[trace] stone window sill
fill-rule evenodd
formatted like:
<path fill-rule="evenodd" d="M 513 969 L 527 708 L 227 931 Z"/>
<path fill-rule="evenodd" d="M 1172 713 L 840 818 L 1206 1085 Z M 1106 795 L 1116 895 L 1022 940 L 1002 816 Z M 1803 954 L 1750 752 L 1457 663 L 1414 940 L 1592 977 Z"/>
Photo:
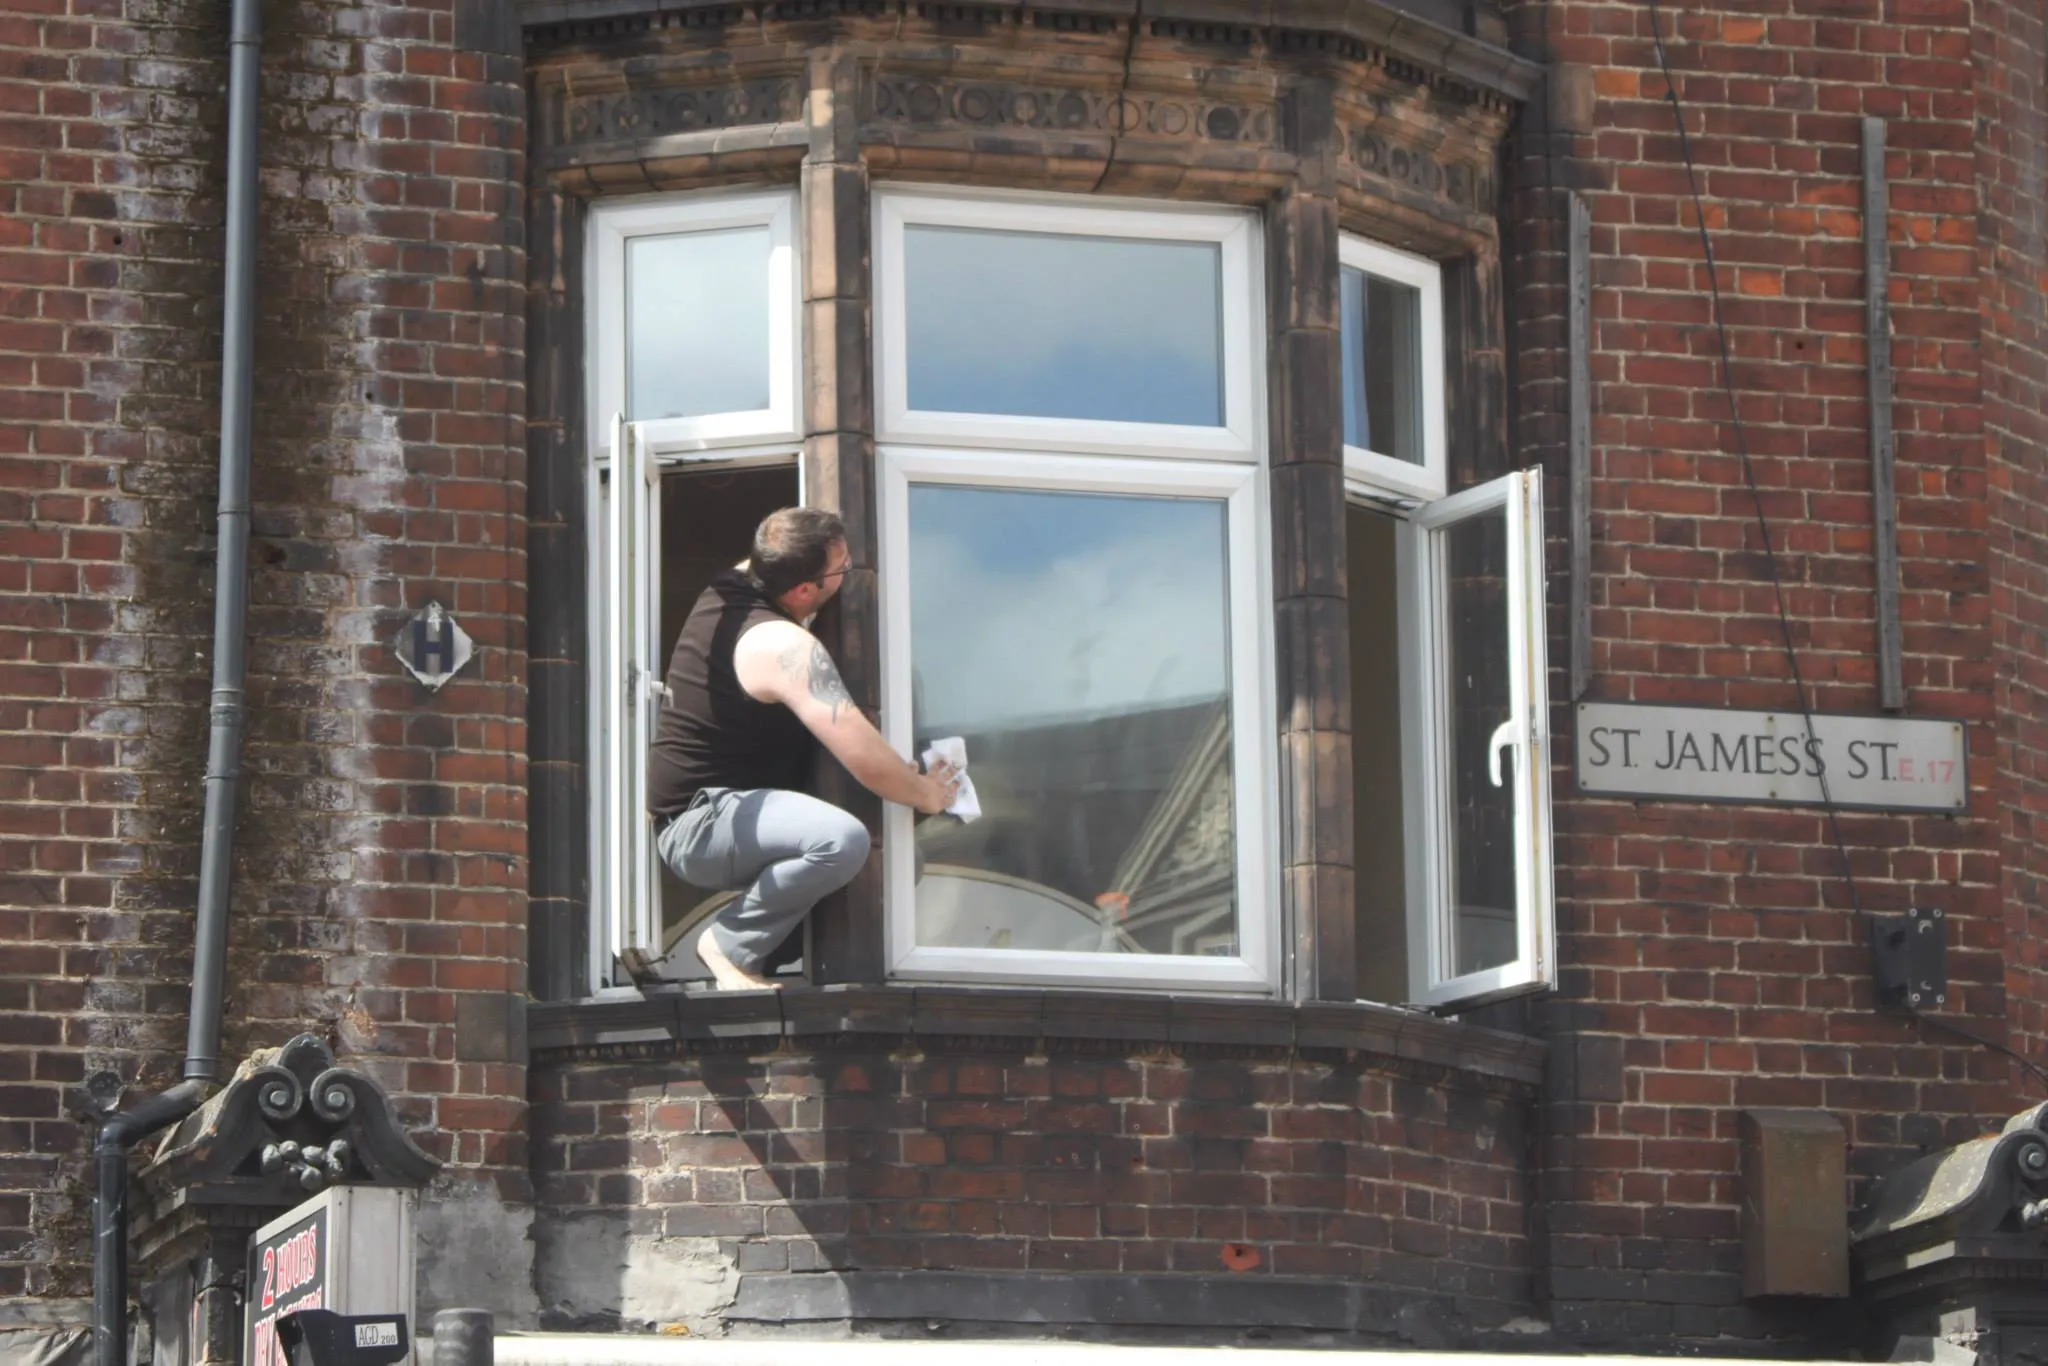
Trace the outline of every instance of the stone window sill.
<path fill-rule="evenodd" d="M 1365 1003 L 1289 1003 L 1151 994 L 922 986 L 831 986 L 755 992 L 657 991 L 634 997 L 531 1004 L 527 1038 L 535 1065 L 595 1058 L 779 1047 L 784 1041 L 842 1048 L 848 1036 L 1024 1042 L 1029 1047 L 1087 1046 L 1228 1048 L 1276 1053 L 1363 1055 L 1392 1070 L 1457 1073 L 1471 1084 L 1514 1091 L 1541 1085 L 1548 1046 L 1545 1041 L 1421 1013 Z"/>

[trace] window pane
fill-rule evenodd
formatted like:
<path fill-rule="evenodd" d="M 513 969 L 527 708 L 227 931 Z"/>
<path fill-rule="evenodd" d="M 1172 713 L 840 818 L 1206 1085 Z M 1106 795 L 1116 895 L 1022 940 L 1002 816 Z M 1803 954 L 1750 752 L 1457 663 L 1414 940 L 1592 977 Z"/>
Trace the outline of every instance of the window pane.
<path fill-rule="evenodd" d="M 1396 521 L 1377 511 L 1350 504 L 1346 509 L 1347 560 L 1350 631 L 1354 855 L 1359 999 L 1396 1004 L 1410 999 L 1407 946 L 1406 849 L 1402 748 L 1405 729 L 1402 713 Z"/>
<path fill-rule="evenodd" d="M 1513 962 L 1517 955 L 1511 754 L 1501 755 L 1503 786 L 1493 786 L 1489 771 L 1490 739 L 1511 714 L 1507 596 L 1508 542 L 1505 518 L 1485 514 L 1454 524 L 1441 533 L 1446 575 L 1452 807 L 1454 972 L 1459 976 Z"/>
<path fill-rule="evenodd" d="M 1346 267 L 1341 276 L 1345 443 L 1417 465 L 1424 464 L 1420 362 L 1420 290 Z"/>
<path fill-rule="evenodd" d="M 626 250 L 628 420 L 643 421 L 765 409 L 769 404 L 769 294 L 770 228 L 763 226 L 628 239 Z"/>
<path fill-rule="evenodd" d="M 913 410 L 1210 426 L 1222 424 L 1221 253 L 1219 245 L 911 225 L 905 232 L 908 404 Z"/>
<path fill-rule="evenodd" d="M 919 751 L 935 737 L 962 735 L 984 816 L 972 825 L 937 817 L 918 826 L 917 941 L 926 946 L 1235 956 L 1237 948 L 1225 506 L 1220 500 L 1016 491 L 913 483 L 908 496 L 914 738 Z"/>

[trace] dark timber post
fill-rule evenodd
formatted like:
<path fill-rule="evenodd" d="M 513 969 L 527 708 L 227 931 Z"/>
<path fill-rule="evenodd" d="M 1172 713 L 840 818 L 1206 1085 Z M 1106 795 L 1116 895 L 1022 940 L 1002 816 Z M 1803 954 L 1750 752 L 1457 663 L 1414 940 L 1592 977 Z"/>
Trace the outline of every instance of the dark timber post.
<path fill-rule="evenodd" d="M 1878 648 L 1880 706 L 1887 711 L 1903 710 L 1907 702 L 1903 680 L 1896 494 L 1894 471 L 1895 449 L 1892 406 L 1893 379 L 1889 309 L 1888 196 L 1885 161 L 1886 125 L 1880 117 L 1862 119 L 1864 229 L 1866 258 L 1867 354 L 1873 506 L 1873 539 Z"/>
<path fill-rule="evenodd" d="M 1584 197 L 1573 193 L 1568 200 L 1568 283 L 1570 594 L 1570 699 L 1577 702 L 1584 695 L 1592 677 L 1591 524 L 1590 209 Z"/>
<path fill-rule="evenodd" d="M 879 603 L 876 578 L 878 520 L 874 460 L 871 325 L 869 289 L 870 183 L 858 144 L 859 69 L 851 58 L 821 54 L 812 60 L 806 116 L 811 142 L 801 171 L 803 208 L 804 486 L 807 503 L 837 511 L 846 522 L 852 566 L 833 605 L 817 622 L 818 634 L 834 655 L 853 700 L 879 722 L 880 680 Z M 821 905 L 810 920 L 807 966 L 815 982 L 879 982 L 884 976 L 881 805 L 834 764 L 821 764 L 821 795 L 861 817 L 877 840 L 874 852 L 857 880 Z"/>
<path fill-rule="evenodd" d="M 1335 125 L 1331 83 L 1317 76 L 1302 81 L 1290 95 L 1290 135 L 1302 169 L 1296 187 L 1273 204 L 1268 215 L 1271 340 L 1269 359 L 1271 493 L 1275 590 L 1284 923 L 1287 937 L 1285 992 L 1296 999 L 1353 1000 L 1356 996 L 1349 644 L 1338 277 L 1338 209 L 1335 190 Z"/>
<path fill-rule="evenodd" d="M 581 262 L 585 203 L 557 189 L 538 187 L 529 197 L 529 241 L 541 245 L 529 258 L 527 485 L 529 756 L 528 774 L 532 848 L 529 900 L 529 991 L 541 1000 L 569 1000 L 587 993 L 590 981 L 590 861 L 585 814 L 592 799 L 588 748 L 589 652 L 585 485 L 587 419 L 584 405 L 583 290 L 572 286 Z"/>

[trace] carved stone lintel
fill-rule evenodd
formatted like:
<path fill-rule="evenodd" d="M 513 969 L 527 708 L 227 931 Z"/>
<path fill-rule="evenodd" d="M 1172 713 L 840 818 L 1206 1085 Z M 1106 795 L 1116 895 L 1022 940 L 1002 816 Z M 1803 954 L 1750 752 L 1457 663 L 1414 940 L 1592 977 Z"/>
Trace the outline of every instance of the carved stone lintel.
<path fill-rule="evenodd" d="M 1465 212 L 1492 213 L 1496 207 L 1493 168 L 1475 161 L 1443 160 L 1427 151 L 1405 145 L 1380 132 L 1353 128 L 1346 133 L 1343 151 L 1350 165 L 1363 174 L 1450 204 Z"/>
<path fill-rule="evenodd" d="M 1035 130 L 1271 146 L 1275 141 L 1276 115 L 1271 107 L 1143 93 L 917 77 L 887 77 L 871 80 L 865 92 L 864 116 L 887 125 Z"/>
<path fill-rule="evenodd" d="M 804 95 L 801 80 L 793 74 L 722 85 L 639 89 L 569 97 L 562 106 L 560 140 L 566 146 L 649 139 L 681 133 L 783 123 L 800 117 Z"/>

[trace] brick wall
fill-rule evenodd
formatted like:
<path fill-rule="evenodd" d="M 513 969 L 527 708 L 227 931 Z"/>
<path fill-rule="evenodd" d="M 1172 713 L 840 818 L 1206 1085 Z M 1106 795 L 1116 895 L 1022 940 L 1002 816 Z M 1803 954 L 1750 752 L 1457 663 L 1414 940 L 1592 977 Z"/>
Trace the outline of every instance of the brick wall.
<path fill-rule="evenodd" d="M 461 1062 L 453 1027 L 461 994 L 519 991 L 524 971 L 521 95 L 518 60 L 459 51 L 451 0 L 353 5 L 304 0 L 266 4 L 247 773 L 236 851 L 226 1057 L 310 1027 L 388 1084 L 439 1156 L 524 1194 L 523 1075 L 507 1064 Z M 183 1042 L 210 647 L 227 6 L 210 0 L 0 0 L 0 720 L 0 1296 L 80 1294 L 86 1279 L 84 1128 L 66 1115 L 67 1086 L 103 1067 L 148 1090 L 174 1079 Z M 480 647 L 464 677 L 432 697 L 402 676 L 385 642 L 429 596 L 448 604 Z"/>
<path fill-rule="evenodd" d="M 2044 318 L 2043 288 L 2048 286 L 2048 194 L 2043 194 L 2044 159 L 2048 159 L 2048 40 L 2038 8 L 1995 2 L 1977 6 L 1976 57 L 1982 71 L 1976 153 L 1981 194 L 1978 227 L 1984 425 L 1990 490 L 1990 556 L 1995 677 L 1993 692 L 2001 720 L 1999 756 L 2001 841 L 2007 938 L 2006 977 L 2014 1041 L 2038 1059 L 2048 1054 L 2048 963 L 2042 945 L 2048 930 L 2048 805 L 2048 318 Z"/>
<path fill-rule="evenodd" d="M 1561 994 L 1541 1012 L 1568 1066 L 1541 1118 L 1538 1184 L 1525 1183 L 1521 1113 L 1502 1098 L 1340 1064 L 1198 1054 L 843 1051 L 562 1067 L 538 1077 L 537 1170 L 555 1257 L 579 1220 L 705 1243 L 719 1265 L 1184 1270 L 1347 1276 L 1467 1298 L 1481 1317 L 1539 1293 L 1560 1329 L 1583 1338 L 1812 1337 L 1830 1327 L 1742 1305 L 1736 1283 L 1736 1114 L 1743 1105 L 1816 1106 L 1842 1119 L 1859 1177 L 2019 1109 L 2021 1086 L 1997 1055 L 1871 1013 L 1861 911 L 1940 905 L 1951 917 L 1951 1014 L 2037 1049 L 2048 1044 L 2039 942 L 2048 905 L 2048 622 L 2041 23 L 2010 0 L 1718 0 L 1664 12 L 1723 275 L 1738 391 L 1807 676 L 1825 709 L 1875 706 L 1856 118 L 1889 118 L 1906 675 L 1912 710 L 1976 726 L 1973 806 L 1963 818 L 1845 816 L 1855 900 L 1819 815 L 1577 801 L 1559 773 Z M 313 1027 L 387 1084 L 436 1152 L 489 1209 L 459 1228 L 505 1260 L 516 1312 L 527 1180 L 525 1073 L 485 1027 L 526 984 L 523 102 L 519 59 L 472 50 L 500 31 L 457 0 L 271 0 L 267 15 L 248 788 L 237 839 L 228 1054 Z M 148 1090 L 173 1079 L 182 1038 L 209 659 L 226 12 L 216 0 L 0 0 L 0 895 L 0 1300 L 83 1293 L 83 1128 L 67 1111 L 74 1083 L 103 1067 Z M 1744 707 L 1793 703 L 1767 575 L 1720 394 L 1702 264 L 1644 4 L 1529 0 L 1509 8 L 1521 50 L 1565 65 L 1518 135 L 1510 225 L 1519 458 L 1563 462 L 1561 189 L 1586 193 L 1595 225 L 1595 697 Z M 403 678 L 385 642 L 428 597 L 448 604 L 481 647 L 468 673 L 435 696 Z M 558 1318 L 624 1312 L 562 1300 Z"/>
<path fill-rule="evenodd" d="M 606 1255 L 630 1263 L 636 1240 L 699 1240 L 706 1257 L 740 1271 L 925 1269 L 1337 1276 L 1446 1298 L 1472 1323 L 1498 1323 L 1528 1303 L 1524 1175 L 1527 1099 L 1373 1070 L 1354 1060 L 1245 1056 L 1245 1050 L 1034 1052 L 998 1040 L 899 1048 L 872 1041 L 764 1055 L 721 1053 L 634 1063 L 574 1063 L 536 1069 L 534 1123 L 543 1318 L 560 1326 L 645 1322 L 651 1298 L 572 1261 L 578 1222 L 617 1230 Z"/>
<path fill-rule="evenodd" d="M 1890 120 L 1891 251 L 1905 666 L 1910 715 L 1960 718 L 1973 724 L 1972 802 L 1966 816 L 1843 815 L 1839 829 L 1856 875 L 1853 898 L 1828 824 L 1818 813 L 1582 801 L 1558 773 L 1561 995 L 1547 1010 L 1558 1044 L 1596 1061 L 1552 1107 L 1546 1128 L 1546 1285 L 1559 1328 L 1594 1334 L 1798 1336 L 1801 1325 L 1740 1301 L 1736 1117 L 1745 1105 L 1818 1107 L 1842 1121 L 1858 1176 L 1970 1134 L 2023 1103 L 2003 1058 L 1871 1010 L 1865 913 L 1938 905 L 1950 917 L 1950 1012 L 1998 1034 L 2007 1018 L 2009 923 L 2002 911 L 1991 553 L 1980 401 L 1977 100 L 1967 4 L 1772 1 L 1667 5 L 1662 18 L 1718 259 L 1739 405 L 1785 587 L 1802 672 L 1821 710 L 1877 710 L 1858 118 Z M 1723 395 L 1696 221 L 1646 4 L 1569 2 L 1513 7 L 1519 49 L 1565 64 L 1521 141 L 1514 221 L 1529 224 L 1514 265 L 1522 368 L 1517 445 L 1561 474 L 1565 467 L 1563 191 L 1582 192 L 1592 209 L 1594 698 L 1740 707 L 1795 706 L 1766 564 Z M 2010 285 L 2038 301 L 2038 277 L 2013 272 Z"/>

